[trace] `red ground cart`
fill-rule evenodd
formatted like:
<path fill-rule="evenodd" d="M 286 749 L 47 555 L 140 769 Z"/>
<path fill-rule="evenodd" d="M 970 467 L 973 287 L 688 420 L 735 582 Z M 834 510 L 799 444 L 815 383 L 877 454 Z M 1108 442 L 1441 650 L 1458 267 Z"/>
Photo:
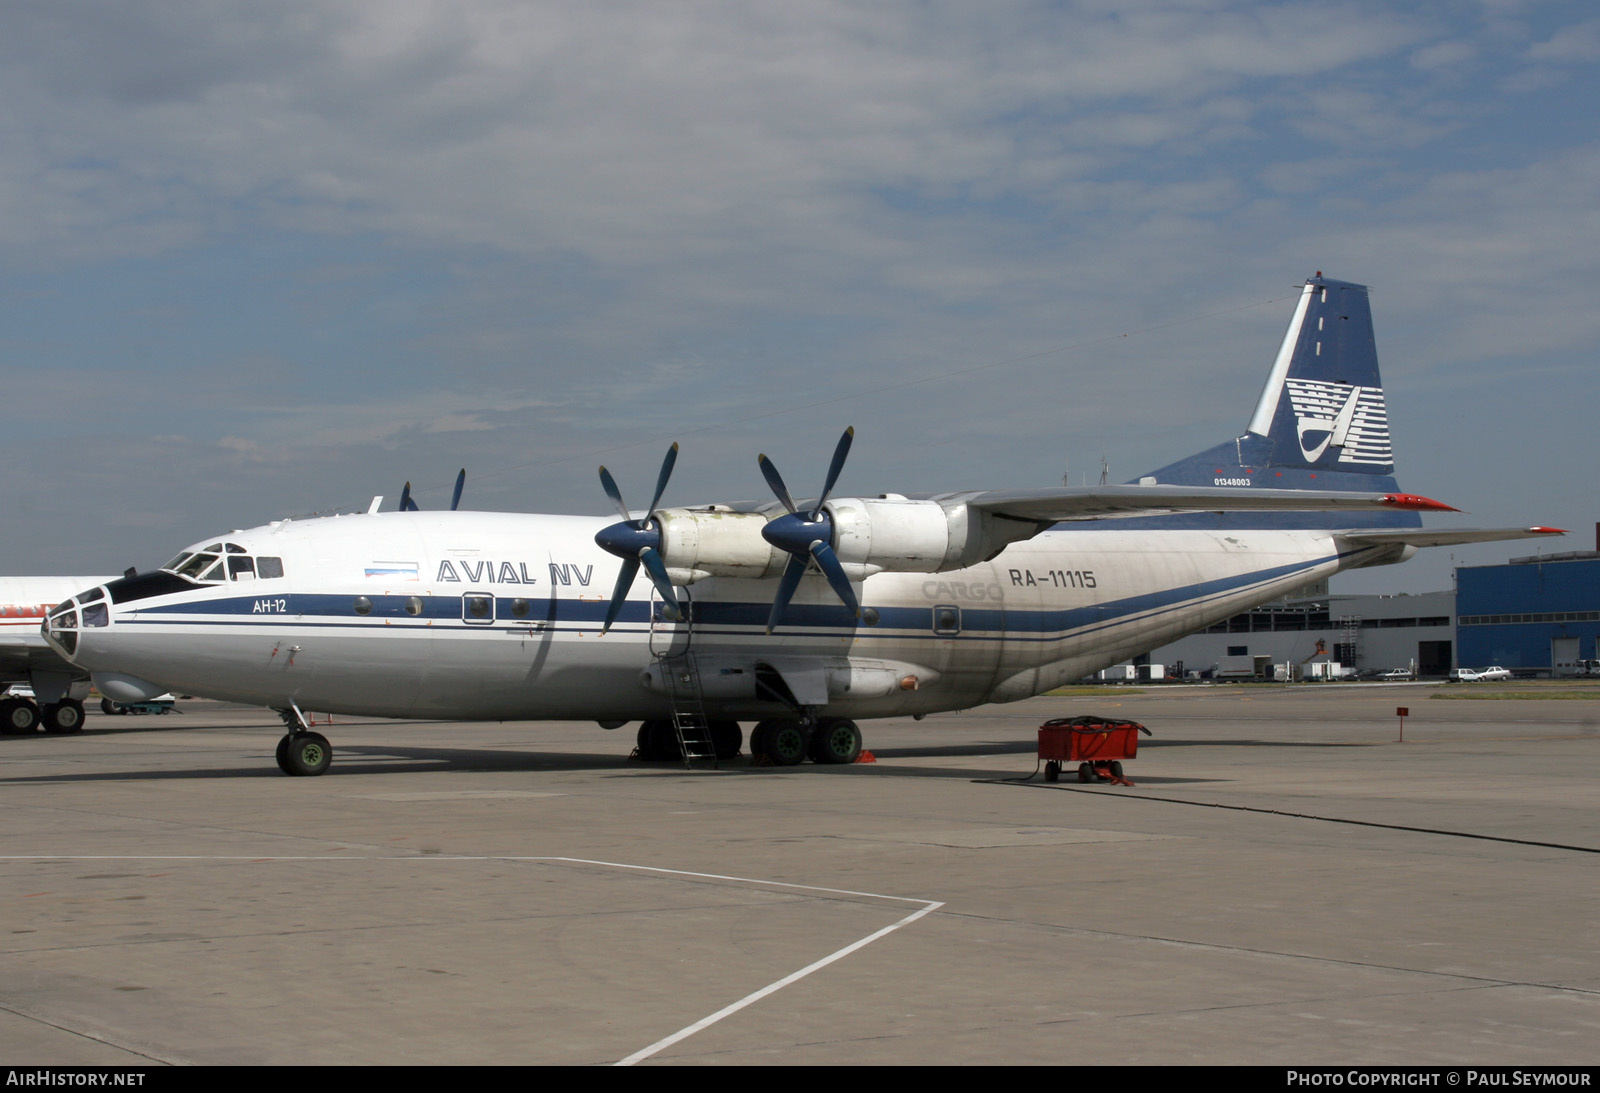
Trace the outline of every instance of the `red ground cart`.
<path fill-rule="evenodd" d="M 1119 785 L 1132 786 L 1132 782 L 1124 778 L 1121 761 L 1136 758 L 1139 734 L 1152 735 L 1143 725 L 1131 721 L 1087 715 L 1078 717 L 1051 720 L 1040 726 L 1038 733 L 1038 759 L 1045 761 L 1045 781 L 1058 781 L 1064 763 L 1079 762 L 1078 776 L 1079 782 L 1109 781 Z"/>

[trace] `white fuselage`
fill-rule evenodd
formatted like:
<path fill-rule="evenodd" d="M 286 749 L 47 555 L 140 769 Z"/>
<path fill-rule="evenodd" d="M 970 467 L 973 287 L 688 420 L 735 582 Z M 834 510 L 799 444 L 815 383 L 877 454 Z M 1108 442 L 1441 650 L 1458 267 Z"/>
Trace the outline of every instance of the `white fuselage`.
<path fill-rule="evenodd" d="M 864 617 L 855 621 L 816 572 L 806 575 L 778 632 L 765 633 L 774 581 L 713 577 L 683 589 L 688 619 L 664 620 L 646 578 L 637 578 L 615 626 L 600 632 L 620 562 L 594 545 L 606 518 L 410 511 L 279 523 L 226 537 L 235 556 L 250 560 L 251 572 L 128 598 L 112 583 L 105 613 L 87 606 L 71 657 L 82 669 L 137 678 L 164 690 L 273 707 L 392 717 L 625 721 L 664 716 L 670 705 L 652 671 L 657 653 L 694 652 L 710 713 L 735 720 L 771 716 L 785 709 L 771 690 L 775 679 L 791 700 L 845 718 L 873 718 L 949 710 L 1036 695 L 1348 567 L 1380 561 L 1381 548 L 1342 552 L 1332 531 L 1108 530 L 1113 521 L 1048 530 L 980 565 L 943 573 L 879 573 L 856 584 Z"/>

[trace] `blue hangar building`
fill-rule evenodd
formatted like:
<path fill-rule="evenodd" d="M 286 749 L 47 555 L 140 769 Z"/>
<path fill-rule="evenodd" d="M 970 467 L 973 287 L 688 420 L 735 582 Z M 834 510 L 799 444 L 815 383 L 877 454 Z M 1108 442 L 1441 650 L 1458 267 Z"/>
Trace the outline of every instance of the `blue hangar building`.
<path fill-rule="evenodd" d="M 1559 676 L 1571 674 L 1578 660 L 1600 658 L 1600 552 L 1589 551 L 1516 558 L 1502 565 L 1457 568 L 1457 663 L 1466 666 L 1500 665 L 1512 669 L 1536 669 Z"/>

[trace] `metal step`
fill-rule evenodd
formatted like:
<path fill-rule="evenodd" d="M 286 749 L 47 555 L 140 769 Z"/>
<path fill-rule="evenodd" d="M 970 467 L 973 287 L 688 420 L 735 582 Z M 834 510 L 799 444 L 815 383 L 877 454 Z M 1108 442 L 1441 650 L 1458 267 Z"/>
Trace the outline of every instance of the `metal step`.
<path fill-rule="evenodd" d="M 698 667 L 693 654 L 687 652 L 677 655 L 657 655 L 657 662 L 672 707 L 673 721 L 685 769 L 693 769 L 694 762 L 709 760 L 714 768 L 717 764 L 715 746 L 708 719 L 705 714 Z"/>

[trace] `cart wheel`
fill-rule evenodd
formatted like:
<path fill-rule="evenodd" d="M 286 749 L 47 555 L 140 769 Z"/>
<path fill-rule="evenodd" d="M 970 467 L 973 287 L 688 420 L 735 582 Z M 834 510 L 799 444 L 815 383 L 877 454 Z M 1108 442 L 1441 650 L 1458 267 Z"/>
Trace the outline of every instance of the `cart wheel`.
<path fill-rule="evenodd" d="M 1081 783 L 1087 783 L 1095 781 L 1095 777 L 1091 765 L 1087 762 L 1079 764 L 1078 773 L 1078 781 Z"/>
<path fill-rule="evenodd" d="M 1053 783 L 1059 780 L 1061 766 L 1059 762 L 1052 760 L 1046 762 L 1045 769 L 1045 781 Z"/>
<path fill-rule="evenodd" d="M 1113 760 L 1110 764 L 1110 773 L 1117 778 L 1123 778 L 1123 772 L 1122 763 Z"/>

